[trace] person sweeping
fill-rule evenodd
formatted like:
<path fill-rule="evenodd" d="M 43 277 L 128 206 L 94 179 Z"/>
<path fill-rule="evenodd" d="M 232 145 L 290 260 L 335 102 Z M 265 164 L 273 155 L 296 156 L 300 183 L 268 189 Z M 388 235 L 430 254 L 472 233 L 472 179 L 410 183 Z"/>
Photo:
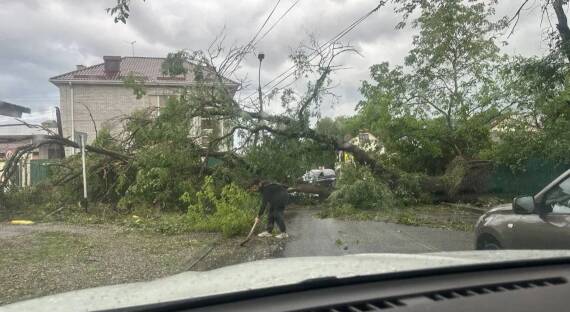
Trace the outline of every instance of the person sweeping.
<path fill-rule="evenodd" d="M 287 238 L 289 237 L 286 231 L 286 227 L 284 219 L 284 211 L 289 201 L 289 194 L 286 186 L 276 183 L 257 180 L 253 183 L 262 196 L 262 202 L 257 216 L 254 222 L 258 223 L 266 210 L 268 209 L 266 230 L 263 232 L 258 234 L 259 237 L 271 237 L 275 222 L 277 225 L 281 234 L 274 236 L 277 238 Z"/>

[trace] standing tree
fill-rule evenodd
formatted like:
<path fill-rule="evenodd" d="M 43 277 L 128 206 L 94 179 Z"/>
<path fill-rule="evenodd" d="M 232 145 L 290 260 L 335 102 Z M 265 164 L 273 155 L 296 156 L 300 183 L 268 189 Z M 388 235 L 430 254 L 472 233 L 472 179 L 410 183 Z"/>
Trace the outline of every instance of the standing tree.
<path fill-rule="evenodd" d="M 414 37 L 413 46 L 405 62 L 412 74 L 404 76 L 405 81 L 409 82 L 407 90 L 399 100 L 405 103 L 410 112 L 421 118 L 444 118 L 449 131 L 453 131 L 457 122 L 468 119 L 477 113 L 487 110 L 491 105 L 495 105 L 493 94 L 496 90 L 494 79 L 500 60 L 499 50 L 494 41 L 496 30 L 502 26 L 489 21 L 494 13 L 484 3 L 466 4 L 460 0 L 449 0 L 441 4 L 424 8 L 417 22 L 420 26 L 420 34 Z"/>
<path fill-rule="evenodd" d="M 564 10 L 564 6 L 569 4 L 569 0 L 539 0 L 541 13 L 541 26 L 543 20 L 547 20 L 549 22 L 543 24 L 548 26 L 550 45 L 553 52 L 560 52 L 570 62 L 570 29 L 566 12 Z M 511 34 L 515 32 L 522 12 L 527 6 L 531 6 L 530 0 L 521 0 L 519 7 L 509 21 L 511 25 Z M 556 26 L 553 25 L 550 19 L 550 12 L 554 12 L 556 17 Z"/>
<path fill-rule="evenodd" d="M 445 1 L 422 2 L 420 16 L 413 22 L 419 29 L 419 34 L 414 37 L 412 50 L 405 59 L 405 67 L 399 66 L 391 69 L 387 63 L 372 66 L 371 75 L 374 83 L 364 82 L 361 89 L 365 99 L 359 104 L 360 114 L 359 118 L 370 123 L 369 127 L 382 136 L 389 148 L 401 155 L 411 155 L 410 166 L 403 166 L 407 169 L 431 168 L 431 172 L 441 171 L 450 160 L 457 156 L 476 157 L 478 152 L 488 141 L 488 130 L 490 123 L 512 104 L 505 100 L 505 87 L 501 78 L 507 60 L 495 43 L 495 36 L 506 24 L 502 21 L 490 22 L 494 15 L 493 7 L 483 3 L 449 0 Z"/>

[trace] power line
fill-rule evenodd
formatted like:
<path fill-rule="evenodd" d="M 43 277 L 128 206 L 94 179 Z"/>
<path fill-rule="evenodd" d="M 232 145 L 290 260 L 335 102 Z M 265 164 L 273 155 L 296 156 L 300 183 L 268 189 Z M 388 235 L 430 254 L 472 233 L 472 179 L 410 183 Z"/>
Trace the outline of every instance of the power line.
<path fill-rule="evenodd" d="M 277 26 L 277 25 L 300 1 L 301 0 L 296 0 L 278 19 L 264 34 L 260 37 L 254 45 L 260 42 L 266 35 L 272 31 L 275 26 Z"/>
<path fill-rule="evenodd" d="M 59 99 L 57 98 L 20 98 L 22 99 L 15 98 L 17 99 L 11 98 L 7 98 L 6 101 L 11 102 L 15 102 L 14 104 L 18 104 L 16 102 L 59 102 Z"/>
<path fill-rule="evenodd" d="M 23 92 L 19 94 L 6 95 L 3 97 L 8 98 L 18 98 L 37 97 L 54 97 L 59 96 L 59 92 L 55 93 L 46 94 L 36 93 L 30 93 L 23 91 Z"/>
<path fill-rule="evenodd" d="M 38 95 L 20 95 L 16 96 L 7 96 L 4 98 L 15 99 L 25 99 L 29 98 L 33 99 L 38 98 L 55 98 L 60 96 L 58 95 L 44 95 L 46 96 Z"/>
<path fill-rule="evenodd" d="M 277 8 L 281 0 L 278 0 L 273 8 L 267 17 L 264 22 L 259 28 L 254 36 L 250 41 L 247 46 L 253 46 L 255 41 L 257 37 L 261 32 L 268 22 Z"/>
<path fill-rule="evenodd" d="M 38 103 L 41 104 L 45 104 L 56 105 L 60 103 L 60 101 L 56 100 L 20 100 L 16 101 L 10 100 L 11 103 L 18 105 L 18 104 L 29 105 Z"/>
<path fill-rule="evenodd" d="M 380 7 L 384 5 L 384 3 L 382 0 L 378 5 L 361 17 L 359 18 L 344 29 L 339 33 L 318 47 L 318 49 L 322 49 L 327 46 L 331 46 L 334 42 L 340 39 L 349 33 L 360 24 L 370 16 L 374 13 L 379 10 Z M 292 76 L 294 73 L 295 65 L 292 66 L 262 86 L 265 88 L 284 76 L 286 76 L 271 87 L 273 88 L 276 87 L 285 80 Z M 309 62 L 315 59 L 318 55 L 317 50 L 309 55 Z M 246 97 L 242 100 L 247 100 L 258 92 L 254 92 Z"/>
<path fill-rule="evenodd" d="M 255 34 L 251 40 L 241 49 L 239 49 L 243 52 L 247 52 L 245 53 L 240 53 L 238 54 L 236 59 L 232 61 L 235 64 L 231 66 L 235 69 L 239 66 L 239 65 L 242 61 L 249 50 L 254 47 L 255 43 L 255 41 L 259 35 L 273 15 L 275 11 L 279 5 L 281 1 L 282 0 L 278 0 L 266 18 L 262 25 L 260 25 L 260 26 Z"/>
<path fill-rule="evenodd" d="M 30 95 L 34 96 L 34 95 L 38 96 L 49 95 L 54 95 L 59 93 L 59 91 L 42 91 L 36 92 L 24 91 L 25 93 L 25 95 Z"/>
<path fill-rule="evenodd" d="M 336 41 L 342 38 L 356 27 L 372 14 L 378 10 L 382 4 L 382 3 L 376 7 L 363 16 L 358 19 L 338 34 L 323 44 L 318 47 L 318 49 L 322 49 L 333 44 Z M 288 72 L 295 69 L 295 65 L 292 65 L 291 67 L 281 74 L 279 75 L 271 81 L 264 85 L 264 88 L 271 83 Z M 274 85 L 273 88 L 277 87 L 279 84 L 294 74 L 294 70 Z M 316 50 L 309 59 L 309 62 L 315 59 L 318 55 Z"/>

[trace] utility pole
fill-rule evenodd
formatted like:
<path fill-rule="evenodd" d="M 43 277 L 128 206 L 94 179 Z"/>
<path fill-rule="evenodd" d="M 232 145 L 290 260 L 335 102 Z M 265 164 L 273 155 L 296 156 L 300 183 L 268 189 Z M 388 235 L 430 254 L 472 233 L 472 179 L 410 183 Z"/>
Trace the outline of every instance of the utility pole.
<path fill-rule="evenodd" d="M 132 54 L 133 58 L 135 55 L 134 46 L 136 42 L 137 41 L 131 41 L 130 44 L 131 44 Z"/>
<path fill-rule="evenodd" d="M 56 119 L 58 131 L 58 135 L 62 138 L 64 138 L 62 124 L 61 115 L 59 107 L 55 107 L 56 115 Z M 59 145 L 59 154 L 58 158 L 65 158 L 65 150 L 63 146 L 64 145 Z"/>
<path fill-rule="evenodd" d="M 259 112 L 261 116 L 263 113 L 263 102 L 261 84 L 261 65 L 263 60 L 265 56 L 266 55 L 262 52 L 258 54 L 259 63 L 258 72 L 258 89 L 259 105 L 260 109 Z M 254 146 L 257 146 L 258 136 L 259 132 L 255 134 L 254 141 Z M 261 133 L 263 137 L 263 133 L 261 131 Z M 263 120 L 260 121 L 263 123 Z"/>

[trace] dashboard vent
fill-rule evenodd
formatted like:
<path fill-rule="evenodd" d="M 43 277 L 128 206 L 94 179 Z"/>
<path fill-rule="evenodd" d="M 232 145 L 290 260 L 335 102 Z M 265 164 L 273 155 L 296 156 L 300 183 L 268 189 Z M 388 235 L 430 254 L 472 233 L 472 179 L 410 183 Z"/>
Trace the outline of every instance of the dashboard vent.
<path fill-rule="evenodd" d="M 475 296 L 501 292 L 514 291 L 523 289 L 543 287 L 565 284 L 566 280 L 562 278 L 550 278 L 544 279 L 522 281 L 505 283 L 489 285 L 479 286 L 435 292 L 425 295 L 433 301 L 440 301 L 453 299 L 457 298 Z"/>
<path fill-rule="evenodd" d="M 346 304 L 347 305 L 341 305 L 329 307 L 320 308 L 307 311 L 318 312 L 359 312 L 378 311 L 400 307 L 406 306 L 406 304 L 397 299 L 380 299 L 378 300 L 371 300 L 363 302 Z"/>
<path fill-rule="evenodd" d="M 413 295 L 408 295 L 392 298 L 378 299 L 327 306 L 304 310 L 302 311 L 319 312 L 363 312 L 380 311 L 408 306 L 455 299 L 488 294 L 534 288 L 553 286 L 567 283 L 566 279 L 557 277 L 558 278 L 551 278 L 513 282 L 484 285 L 452 289 Z"/>

